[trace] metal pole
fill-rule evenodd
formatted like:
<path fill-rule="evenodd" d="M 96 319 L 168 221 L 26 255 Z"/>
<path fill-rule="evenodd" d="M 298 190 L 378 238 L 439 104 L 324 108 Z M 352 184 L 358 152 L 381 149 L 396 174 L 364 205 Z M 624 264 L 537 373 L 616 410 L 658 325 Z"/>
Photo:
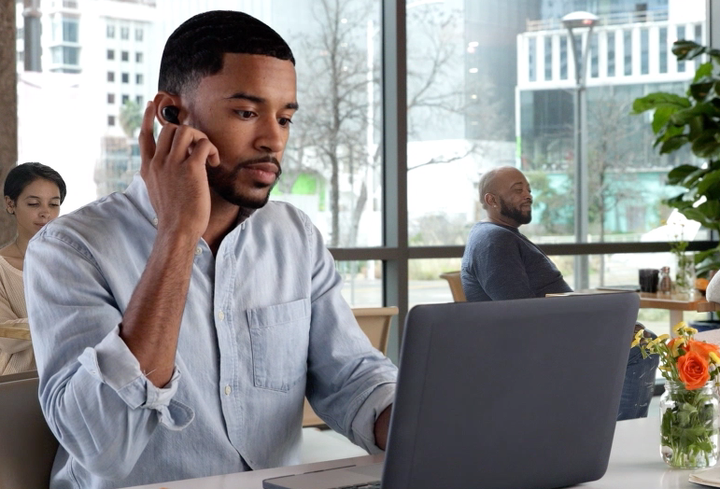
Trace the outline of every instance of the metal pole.
<path fill-rule="evenodd" d="M 587 157 L 587 142 L 585 113 L 586 113 L 585 75 L 588 49 L 592 27 L 590 27 L 584 49 L 582 45 L 582 39 L 579 39 L 581 54 L 578 60 L 578 42 L 571 27 L 567 27 L 571 44 L 575 71 L 574 110 L 573 126 L 574 136 L 575 204 L 575 242 L 580 243 L 588 242 L 589 227 Z M 589 288 L 589 255 L 576 255 L 574 261 L 574 290 L 580 290 Z"/>

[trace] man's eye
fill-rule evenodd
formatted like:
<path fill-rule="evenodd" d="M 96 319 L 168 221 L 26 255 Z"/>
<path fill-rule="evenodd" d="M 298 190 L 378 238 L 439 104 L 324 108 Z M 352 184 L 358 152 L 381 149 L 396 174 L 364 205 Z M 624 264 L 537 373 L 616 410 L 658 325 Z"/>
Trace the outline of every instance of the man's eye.
<path fill-rule="evenodd" d="M 241 110 L 240 111 L 236 111 L 236 112 L 241 118 L 248 119 L 252 118 L 255 114 L 251 111 Z"/>
<path fill-rule="evenodd" d="M 287 127 L 291 125 L 289 124 L 292 124 L 292 120 L 289 118 L 281 118 L 278 120 L 279 124 L 283 127 Z"/>

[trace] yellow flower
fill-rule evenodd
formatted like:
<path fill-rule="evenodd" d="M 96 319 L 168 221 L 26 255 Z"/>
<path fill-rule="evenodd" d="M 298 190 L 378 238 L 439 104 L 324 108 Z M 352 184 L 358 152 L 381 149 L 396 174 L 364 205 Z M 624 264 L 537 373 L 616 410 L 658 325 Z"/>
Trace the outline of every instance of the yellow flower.
<path fill-rule="evenodd" d="M 720 356 L 719 356 L 714 352 L 710 352 L 709 355 L 710 358 L 713 363 L 717 365 L 720 365 Z"/>
<path fill-rule="evenodd" d="M 674 357 L 678 357 L 680 354 L 679 350 L 680 346 L 686 344 L 686 340 L 685 338 L 681 336 L 674 339 L 671 346 L 671 352 L 673 356 Z"/>
<path fill-rule="evenodd" d="M 643 336 L 644 332 L 645 331 L 641 329 L 635 334 L 634 339 L 631 344 L 631 348 L 638 346 Z"/>
<path fill-rule="evenodd" d="M 648 343 L 647 348 L 656 348 L 659 343 L 663 343 L 669 338 L 669 334 L 663 334 L 652 340 Z"/>
<path fill-rule="evenodd" d="M 674 326 L 673 326 L 672 330 L 675 335 L 682 335 L 684 331 L 683 331 L 687 326 L 685 322 L 684 321 L 680 321 Z"/>

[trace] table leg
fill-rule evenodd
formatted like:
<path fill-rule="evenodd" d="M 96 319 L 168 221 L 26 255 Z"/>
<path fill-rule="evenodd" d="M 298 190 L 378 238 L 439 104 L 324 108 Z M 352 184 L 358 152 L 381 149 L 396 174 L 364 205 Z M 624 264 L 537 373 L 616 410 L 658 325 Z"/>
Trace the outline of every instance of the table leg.
<path fill-rule="evenodd" d="M 678 323 L 682 321 L 683 321 L 683 315 L 684 311 L 680 310 L 671 310 L 669 311 L 670 315 L 670 332 L 671 336 L 675 336 L 672 332 L 672 328 Z"/>

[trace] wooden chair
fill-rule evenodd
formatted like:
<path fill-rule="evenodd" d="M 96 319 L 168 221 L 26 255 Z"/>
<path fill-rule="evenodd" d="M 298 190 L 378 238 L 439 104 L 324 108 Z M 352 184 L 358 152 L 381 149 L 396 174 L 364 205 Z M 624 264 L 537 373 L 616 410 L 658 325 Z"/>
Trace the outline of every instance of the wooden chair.
<path fill-rule="evenodd" d="M 391 319 L 399 313 L 398 307 L 391 307 L 354 308 L 353 313 L 360 327 L 370 340 L 371 344 L 381 352 L 386 355 L 387 350 Z M 304 402 L 303 421 L 303 427 L 322 426 L 326 424 L 313 411 L 306 398 Z"/>
<path fill-rule="evenodd" d="M 461 281 L 460 276 L 460 271 L 455 271 L 453 272 L 448 272 L 440 274 L 440 278 L 447 280 L 453 297 L 454 302 L 466 302 L 467 300 L 463 290 Z"/>
<path fill-rule="evenodd" d="M 51 471 L 57 449 L 58 443 L 48 427 L 41 410 L 38 398 L 38 382 L 37 371 L 0 376 L 0 489 L 46 489 L 49 485 Z"/>
<path fill-rule="evenodd" d="M 24 340 L 31 340 L 31 338 L 29 329 L 15 326 L 0 326 L 0 337 L 4 338 L 8 338 Z"/>

